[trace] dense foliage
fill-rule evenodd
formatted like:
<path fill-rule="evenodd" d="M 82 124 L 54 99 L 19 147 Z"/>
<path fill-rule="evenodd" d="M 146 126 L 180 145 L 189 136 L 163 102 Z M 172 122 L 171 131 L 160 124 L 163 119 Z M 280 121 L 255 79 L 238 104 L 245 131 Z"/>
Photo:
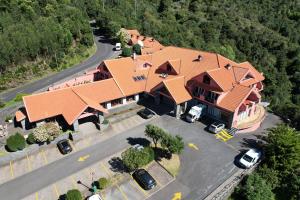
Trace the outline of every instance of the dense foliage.
<path fill-rule="evenodd" d="M 233 196 L 234 199 L 272 199 L 275 194 L 276 199 L 289 200 L 287 199 L 295 200 L 300 199 L 300 133 L 294 129 L 284 125 L 279 126 L 271 129 L 270 128 L 265 149 L 266 154 L 262 165 L 254 175 L 249 176 L 241 186 L 237 188 Z M 273 194 L 270 194 L 270 188 Z"/>
<path fill-rule="evenodd" d="M 52 141 L 62 132 L 58 124 L 53 122 L 48 122 L 50 123 L 46 123 L 39 126 L 34 129 L 33 130 L 33 137 L 36 142 L 39 143 L 49 142 Z"/>
<path fill-rule="evenodd" d="M 135 148 L 130 148 L 125 151 L 121 154 L 122 160 L 124 164 L 130 172 L 131 171 L 132 171 L 146 165 L 152 161 L 154 160 L 154 150 L 150 147 L 145 147 L 145 148 L 141 150 L 133 149 Z"/>
<path fill-rule="evenodd" d="M 66 195 L 66 200 L 83 200 L 83 199 L 82 195 L 80 191 L 76 189 L 72 189 L 74 190 L 69 190 Z"/>
<path fill-rule="evenodd" d="M 144 35 L 149 35 L 154 37 L 166 45 L 173 45 L 194 48 L 209 51 L 217 52 L 226 56 L 239 62 L 247 60 L 264 73 L 266 78 L 265 82 L 266 86 L 264 92 L 265 100 L 270 101 L 273 110 L 285 117 L 291 119 L 294 126 L 300 129 L 300 49 L 299 45 L 300 39 L 300 12 L 299 3 L 295 0 L 286 1 L 282 0 L 275 1 L 271 0 L 244 0 L 236 1 L 230 0 L 226 1 L 220 0 L 213 1 L 209 0 L 164 0 L 140 1 L 135 5 L 135 0 L 107 0 L 105 1 L 93 0 L 94 4 L 99 8 L 96 13 L 93 9 L 89 14 L 97 17 L 99 26 L 109 34 L 115 35 L 121 27 L 136 28 L 141 31 Z"/>
<path fill-rule="evenodd" d="M 8 139 L 7 138 L 6 145 L 8 149 L 9 150 L 13 152 L 20 150 L 23 150 L 26 146 L 25 138 L 19 133 L 15 133 L 17 134 L 11 135 Z"/>
<path fill-rule="evenodd" d="M 49 65 L 54 69 L 61 63 L 64 56 L 74 49 L 77 49 L 81 46 L 91 46 L 93 43 L 93 39 L 88 21 L 88 17 L 85 12 L 76 7 L 72 1 L 54 0 L 38 0 L 34 1 L 30 0 L 0 0 L 0 76 L 2 75 L 0 82 L 0 89 L 6 89 L 5 86 L 8 80 L 4 79 L 3 75 L 8 75 L 10 71 L 15 78 L 17 74 L 28 73 L 34 74 L 39 71 L 44 67 Z M 35 64 L 35 67 L 30 66 Z M 37 62 L 41 63 L 39 66 Z M 27 65 L 25 63 L 32 63 Z"/>
<path fill-rule="evenodd" d="M 98 188 L 102 190 L 108 187 L 109 185 L 109 180 L 107 178 L 101 177 L 100 179 L 99 177 L 98 184 Z"/>

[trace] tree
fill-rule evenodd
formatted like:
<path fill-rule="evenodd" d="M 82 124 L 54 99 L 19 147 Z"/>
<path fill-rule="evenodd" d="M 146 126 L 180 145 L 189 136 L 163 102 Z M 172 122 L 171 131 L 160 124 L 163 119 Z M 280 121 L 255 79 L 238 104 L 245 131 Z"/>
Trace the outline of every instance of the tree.
<path fill-rule="evenodd" d="M 102 190 L 108 187 L 109 185 L 109 180 L 103 177 L 101 177 L 98 181 L 99 190 L 100 189 Z"/>
<path fill-rule="evenodd" d="M 151 138 L 155 146 L 156 149 L 157 147 L 157 145 L 160 140 L 162 140 L 162 139 L 166 134 L 166 132 L 162 129 L 154 125 L 150 124 L 148 124 L 147 126 L 146 124 L 145 135 L 150 138 Z"/>
<path fill-rule="evenodd" d="M 182 137 L 178 135 L 174 136 L 173 136 L 169 134 L 162 138 L 161 144 L 163 148 L 167 148 L 170 154 L 175 154 L 173 153 L 179 154 L 183 151 L 184 147 L 184 143 Z"/>
<path fill-rule="evenodd" d="M 69 190 L 66 195 L 66 200 L 83 200 L 83 199 L 82 195 L 80 191 L 76 189 L 71 189 L 73 190 Z"/>
<path fill-rule="evenodd" d="M 6 145 L 9 150 L 14 152 L 19 150 L 23 150 L 25 147 L 26 146 L 25 139 L 20 133 L 16 133 L 16 134 L 9 137 L 6 142 Z"/>
<path fill-rule="evenodd" d="M 141 46 L 139 44 L 135 44 L 134 46 L 133 44 L 133 52 L 134 52 L 139 55 L 141 55 Z"/>
<path fill-rule="evenodd" d="M 146 165 L 147 164 L 154 160 L 154 152 L 152 148 L 150 147 L 145 147 L 144 149 L 140 150 L 139 150 L 132 148 L 127 149 L 126 151 L 121 154 L 121 156 L 123 163 L 127 168 L 130 171 L 132 171 Z"/>
<path fill-rule="evenodd" d="M 270 185 L 267 184 L 264 179 L 260 177 L 257 173 L 254 173 L 245 178 L 245 182 L 235 190 L 235 192 L 234 196 L 238 196 L 237 200 L 238 199 L 251 200 L 274 200 L 275 198 L 274 194 L 271 189 Z"/>
<path fill-rule="evenodd" d="M 132 49 L 128 47 L 123 47 L 122 52 L 122 56 L 128 57 L 132 55 Z"/>

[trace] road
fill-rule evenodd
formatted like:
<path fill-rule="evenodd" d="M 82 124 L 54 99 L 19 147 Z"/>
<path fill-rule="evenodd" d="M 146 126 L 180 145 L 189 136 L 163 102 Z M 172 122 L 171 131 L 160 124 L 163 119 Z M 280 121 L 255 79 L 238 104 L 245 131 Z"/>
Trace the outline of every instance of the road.
<path fill-rule="evenodd" d="M 54 74 L 38 80 L 24 85 L 14 89 L 4 92 L 0 94 L 0 99 L 1 99 L 6 102 L 11 100 L 19 93 L 26 93 L 30 94 L 39 90 L 46 88 L 59 81 L 67 77 L 71 76 L 89 68 L 93 67 L 100 63 L 103 60 L 108 58 L 113 55 L 113 45 L 108 42 L 110 41 L 104 38 L 105 37 L 98 35 L 96 32 L 94 35 L 94 40 L 97 47 L 97 50 L 95 54 L 91 57 L 83 62 L 58 73 Z"/>

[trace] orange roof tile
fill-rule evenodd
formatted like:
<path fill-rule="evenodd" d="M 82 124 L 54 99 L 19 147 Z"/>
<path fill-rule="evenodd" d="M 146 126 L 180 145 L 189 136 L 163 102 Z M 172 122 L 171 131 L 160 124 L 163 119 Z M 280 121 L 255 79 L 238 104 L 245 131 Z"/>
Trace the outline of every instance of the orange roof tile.
<path fill-rule="evenodd" d="M 19 110 L 15 113 L 16 121 L 19 122 L 27 117 L 26 116 L 22 111 L 21 111 Z"/>
<path fill-rule="evenodd" d="M 218 106 L 230 111 L 234 112 L 237 107 L 242 103 L 245 98 L 247 98 L 252 90 L 252 88 L 243 86 L 241 85 L 236 85 L 233 89 L 229 91 L 227 95 L 219 102 Z"/>
<path fill-rule="evenodd" d="M 184 77 L 182 76 L 180 77 L 178 77 L 171 79 L 163 81 L 163 83 L 176 103 L 176 104 L 180 104 L 181 103 L 192 99 L 192 97 L 186 89 L 184 85 Z"/>

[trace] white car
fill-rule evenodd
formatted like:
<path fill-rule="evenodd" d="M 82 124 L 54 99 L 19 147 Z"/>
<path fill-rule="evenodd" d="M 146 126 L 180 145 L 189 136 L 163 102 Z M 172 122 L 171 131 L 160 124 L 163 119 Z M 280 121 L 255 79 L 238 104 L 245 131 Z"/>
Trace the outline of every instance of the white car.
<path fill-rule="evenodd" d="M 88 196 L 88 200 L 103 200 L 99 194 L 95 194 L 89 197 Z"/>
<path fill-rule="evenodd" d="M 224 129 L 225 128 L 225 124 L 219 122 L 215 122 L 209 126 L 209 131 L 213 133 L 217 133 Z"/>
<path fill-rule="evenodd" d="M 136 144 L 132 146 L 132 148 L 137 150 L 140 151 L 144 149 L 144 147 L 143 146 L 139 144 Z"/>
<path fill-rule="evenodd" d="M 247 151 L 242 157 L 239 161 L 239 164 L 243 167 L 247 168 L 251 168 L 260 158 L 262 154 L 261 151 L 260 151 L 256 149 L 251 149 Z"/>
<path fill-rule="evenodd" d="M 115 48 L 116 51 L 120 51 L 121 49 L 121 43 L 116 43 Z"/>

